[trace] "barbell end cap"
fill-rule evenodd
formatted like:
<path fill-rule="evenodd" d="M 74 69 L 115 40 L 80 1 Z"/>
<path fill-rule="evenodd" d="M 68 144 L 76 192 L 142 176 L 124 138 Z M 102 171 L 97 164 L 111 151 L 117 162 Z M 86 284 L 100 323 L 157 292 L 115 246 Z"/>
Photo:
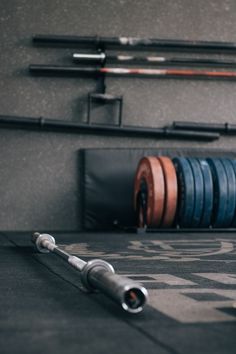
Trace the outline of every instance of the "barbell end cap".
<path fill-rule="evenodd" d="M 136 284 L 132 286 L 128 286 L 125 290 L 123 299 L 122 304 L 122 308 L 126 311 L 130 313 L 134 314 L 142 312 L 144 306 L 148 301 L 148 292 L 146 288 L 140 284 Z"/>
<path fill-rule="evenodd" d="M 37 232 L 36 232 L 32 235 L 31 240 L 35 245 L 36 248 L 38 252 L 43 253 L 48 253 L 50 252 L 47 248 L 43 247 L 42 242 L 46 240 L 55 245 L 56 243 L 54 237 L 48 234 L 41 234 Z"/>

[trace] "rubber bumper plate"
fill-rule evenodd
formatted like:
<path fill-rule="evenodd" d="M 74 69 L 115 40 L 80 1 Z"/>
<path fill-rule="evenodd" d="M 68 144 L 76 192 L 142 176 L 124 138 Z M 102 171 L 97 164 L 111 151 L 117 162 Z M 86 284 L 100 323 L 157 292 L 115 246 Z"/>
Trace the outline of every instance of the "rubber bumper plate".
<path fill-rule="evenodd" d="M 234 170 L 235 177 L 236 179 L 236 160 L 232 159 L 234 160 L 229 160 L 232 165 Z M 235 210 L 234 217 L 232 223 L 231 227 L 232 225 L 232 227 L 236 227 L 236 208 Z"/>
<path fill-rule="evenodd" d="M 227 186 L 228 194 L 226 212 L 224 223 L 224 227 L 229 227 L 232 223 L 234 217 L 236 201 L 236 182 L 234 170 L 232 165 L 229 159 L 223 158 L 220 159 L 224 167 L 226 173 L 227 181 Z"/>
<path fill-rule="evenodd" d="M 204 194 L 203 210 L 202 215 L 201 221 L 199 226 L 205 228 L 209 227 L 211 224 L 212 215 L 213 209 L 213 181 L 210 167 L 208 163 L 205 159 L 198 159 L 199 164 L 201 169 L 203 178 Z"/>
<path fill-rule="evenodd" d="M 213 181 L 214 196 L 213 201 L 212 226 L 220 228 L 225 226 L 225 219 L 227 208 L 228 189 L 228 185 L 226 173 L 223 165 L 220 159 L 214 158 L 207 158 L 207 162 L 209 163 L 211 170 Z"/>
<path fill-rule="evenodd" d="M 154 227 L 159 227 L 161 223 L 164 209 L 165 195 L 165 186 L 164 175 L 160 161 L 156 157 L 152 156 L 142 158 L 139 162 L 135 177 L 134 198 L 135 209 L 139 217 L 139 226 L 143 227 L 143 219 L 142 212 L 140 212 L 139 204 L 141 189 L 143 194 L 146 193 L 146 220 L 147 226 Z"/>
<path fill-rule="evenodd" d="M 194 183 L 194 206 L 192 218 L 191 223 L 192 227 L 199 227 L 201 221 L 203 210 L 204 196 L 204 192 L 203 177 L 201 169 L 197 159 L 193 158 L 188 158 L 188 161 L 191 167 L 193 175 Z"/>
<path fill-rule="evenodd" d="M 175 219 L 177 204 L 178 191 L 177 178 L 175 168 L 173 163 L 171 159 L 167 157 L 164 157 L 160 156 L 162 157 L 157 157 L 157 158 L 161 164 L 163 171 L 164 175 L 165 189 L 165 195 L 164 210 L 161 225 L 161 227 L 170 227 L 172 226 Z"/>
<path fill-rule="evenodd" d="M 172 160 L 175 166 L 177 176 L 178 184 L 178 203 L 177 218 L 177 222 L 180 227 L 192 227 L 191 223 L 194 210 L 194 203 L 195 199 L 194 190 L 194 179 L 191 167 L 187 159 L 182 157 L 177 157 Z"/>

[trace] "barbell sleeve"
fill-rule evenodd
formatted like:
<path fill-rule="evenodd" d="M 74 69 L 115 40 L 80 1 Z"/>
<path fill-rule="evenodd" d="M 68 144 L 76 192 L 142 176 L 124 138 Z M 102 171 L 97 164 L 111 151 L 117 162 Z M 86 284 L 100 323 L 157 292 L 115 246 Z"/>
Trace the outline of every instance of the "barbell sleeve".
<path fill-rule="evenodd" d="M 87 47 L 102 48 L 116 48 L 136 50 L 138 48 L 143 48 L 147 49 L 154 48 L 158 48 L 168 50 L 188 51 L 209 52 L 232 53 L 236 51 L 236 42 L 204 41 L 198 41 L 171 39 L 150 38 L 132 37 L 127 36 L 113 37 L 86 36 L 68 35 L 35 34 L 32 39 L 35 45 L 60 46 Z"/>
<path fill-rule="evenodd" d="M 94 259 L 87 262 L 60 249 L 56 244 L 54 237 L 48 234 L 41 234 L 37 232 L 32 235 L 32 241 L 35 245 L 37 250 L 42 253 L 52 252 L 60 257 L 77 270 L 79 271 L 81 280 L 85 288 L 92 292 L 98 290 L 119 304 L 126 311 L 130 313 L 137 313 L 141 312 L 147 300 L 148 296 L 147 290 L 140 284 L 128 278 L 116 274 L 112 265 L 105 261 L 100 259 Z"/>

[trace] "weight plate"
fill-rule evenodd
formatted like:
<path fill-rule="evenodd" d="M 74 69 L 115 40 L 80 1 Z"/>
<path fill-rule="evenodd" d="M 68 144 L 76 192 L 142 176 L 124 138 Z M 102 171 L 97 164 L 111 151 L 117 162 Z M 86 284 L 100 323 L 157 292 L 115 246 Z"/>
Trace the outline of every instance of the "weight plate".
<path fill-rule="evenodd" d="M 232 165 L 234 170 L 235 176 L 236 178 L 236 161 L 235 159 L 231 159 L 229 160 Z M 232 225 L 230 226 L 235 227 L 236 227 L 236 211 L 235 209 L 234 219 L 233 217 Z"/>
<path fill-rule="evenodd" d="M 207 158 L 207 162 L 209 163 L 211 170 L 213 182 L 213 188 L 214 192 L 213 201 L 212 226 L 217 228 L 224 227 L 225 223 L 225 217 L 227 208 L 228 188 L 227 178 L 225 170 L 220 160 L 216 158 Z"/>
<path fill-rule="evenodd" d="M 175 168 L 173 163 L 171 159 L 167 157 L 163 157 L 161 156 L 156 158 L 160 161 L 163 171 L 164 175 L 165 187 L 165 199 L 163 216 L 161 226 L 164 227 L 171 227 L 174 221 L 176 213 L 177 205 L 178 190 L 177 179 Z"/>
<path fill-rule="evenodd" d="M 204 195 L 204 189 L 202 172 L 198 162 L 197 159 L 193 158 L 187 158 L 192 170 L 194 182 L 194 206 L 191 224 L 192 227 L 198 227 L 200 223 L 202 216 L 203 211 Z"/>
<path fill-rule="evenodd" d="M 136 200 L 136 225 L 141 228 L 145 227 L 146 224 L 147 226 L 146 214 L 147 216 L 147 190 L 145 187 L 145 191 L 142 187 L 143 186 L 139 187 L 141 188 L 137 195 Z M 144 184 L 141 181 L 141 185 Z"/>
<path fill-rule="evenodd" d="M 229 227 L 231 225 L 234 218 L 235 209 L 236 203 L 236 180 L 235 176 L 234 169 L 230 160 L 225 158 L 221 158 L 220 160 L 222 163 L 224 167 L 226 173 L 228 186 L 228 190 L 227 207 L 225 218 L 225 227 Z"/>
<path fill-rule="evenodd" d="M 194 207 L 194 183 L 193 174 L 189 163 L 186 158 L 181 157 L 177 157 L 172 160 L 175 166 L 176 171 L 177 175 L 178 187 L 178 203 L 177 218 L 177 222 L 180 227 L 191 227 L 191 223 Z"/>
<path fill-rule="evenodd" d="M 160 226 L 164 208 L 165 189 L 164 176 L 161 164 L 156 157 L 152 156 L 142 158 L 138 166 L 135 177 L 134 198 L 135 210 L 137 211 L 138 206 L 137 203 L 138 194 L 139 194 L 141 190 L 141 186 L 146 185 L 146 198 L 147 202 L 146 213 L 147 226 L 154 227 Z"/>
<path fill-rule="evenodd" d="M 205 228 L 210 226 L 211 225 L 211 221 L 213 208 L 213 181 L 210 167 L 208 163 L 205 159 L 198 159 L 199 164 L 202 172 L 203 177 L 204 193 L 203 211 L 201 221 L 199 226 Z"/>

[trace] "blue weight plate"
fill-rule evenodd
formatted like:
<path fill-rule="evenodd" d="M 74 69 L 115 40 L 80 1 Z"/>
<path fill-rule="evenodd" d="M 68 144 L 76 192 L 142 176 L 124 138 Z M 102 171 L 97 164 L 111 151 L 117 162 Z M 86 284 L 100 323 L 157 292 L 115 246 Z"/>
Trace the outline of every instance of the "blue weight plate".
<path fill-rule="evenodd" d="M 234 170 L 232 165 L 229 159 L 223 158 L 220 159 L 224 167 L 226 173 L 228 185 L 228 191 L 227 206 L 225 218 L 225 222 L 224 226 L 228 228 L 231 224 L 233 220 L 235 211 L 236 201 L 236 180 Z"/>
<path fill-rule="evenodd" d="M 229 163 L 230 162 L 232 166 L 234 171 L 235 181 L 235 190 L 236 188 L 236 160 L 234 159 L 229 159 Z M 234 215 L 231 226 L 234 227 L 236 227 L 236 209 L 235 210 Z M 236 208 L 236 204 L 235 207 Z"/>
<path fill-rule="evenodd" d="M 209 163 L 211 170 L 213 181 L 213 188 L 214 192 L 213 203 L 212 226 L 216 228 L 220 228 L 224 227 L 225 223 L 225 219 L 227 207 L 228 190 L 228 186 L 226 173 L 222 163 L 219 159 L 215 158 L 207 158 L 207 162 Z"/>
<path fill-rule="evenodd" d="M 199 164 L 202 172 L 203 178 L 204 192 L 204 196 L 203 211 L 201 221 L 199 226 L 205 228 L 209 227 L 211 224 L 212 215 L 213 207 L 213 181 L 210 167 L 208 163 L 205 159 L 198 159 Z"/>
<path fill-rule="evenodd" d="M 200 223 L 202 216 L 203 211 L 204 195 L 204 189 L 202 172 L 199 164 L 196 158 L 189 158 L 187 159 L 191 167 L 193 175 L 194 181 L 194 208 L 191 223 L 192 227 L 198 227 Z"/>
<path fill-rule="evenodd" d="M 194 209 L 194 180 L 193 175 L 190 164 L 186 158 L 181 157 L 177 157 L 172 160 L 175 165 L 178 183 L 178 195 L 177 218 L 177 222 L 180 227 L 191 227 L 191 222 Z"/>

